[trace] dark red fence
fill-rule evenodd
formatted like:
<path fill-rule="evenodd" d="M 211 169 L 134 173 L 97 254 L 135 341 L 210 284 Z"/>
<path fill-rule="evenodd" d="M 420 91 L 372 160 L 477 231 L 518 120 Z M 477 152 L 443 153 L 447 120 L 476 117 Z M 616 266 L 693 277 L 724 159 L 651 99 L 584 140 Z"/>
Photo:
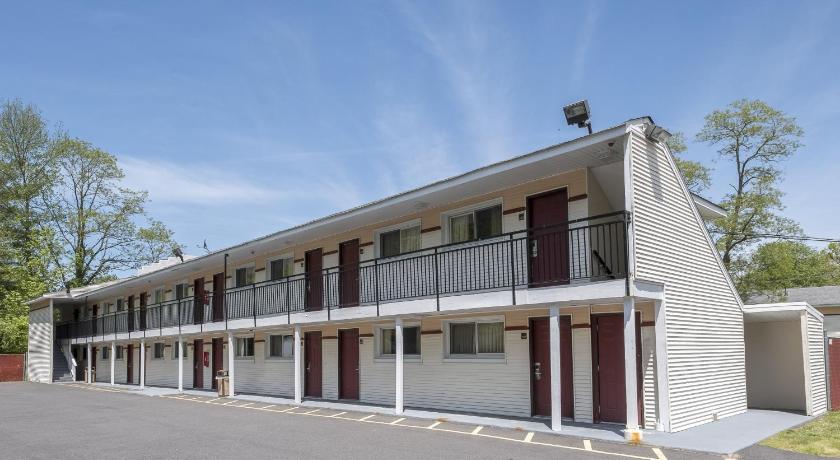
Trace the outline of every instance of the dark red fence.
<path fill-rule="evenodd" d="M 23 381 L 24 379 L 24 363 L 25 361 L 24 354 L 0 354 L 0 382 Z"/>

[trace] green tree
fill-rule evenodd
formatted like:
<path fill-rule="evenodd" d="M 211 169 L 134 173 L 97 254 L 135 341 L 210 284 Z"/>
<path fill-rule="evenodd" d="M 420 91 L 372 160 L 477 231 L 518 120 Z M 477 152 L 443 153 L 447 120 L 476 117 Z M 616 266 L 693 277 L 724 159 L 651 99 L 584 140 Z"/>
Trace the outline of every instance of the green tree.
<path fill-rule="evenodd" d="M 710 169 L 701 163 L 685 159 L 681 156 L 687 149 L 684 133 L 680 132 L 676 132 L 668 139 L 667 144 L 672 154 L 676 164 L 683 177 L 689 191 L 693 193 L 698 194 L 709 187 L 711 183 Z"/>
<path fill-rule="evenodd" d="M 727 216 L 712 222 L 712 231 L 720 235 L 717 242 L 725 265 L 733 272 L 733 260 L 740 255 L 752 244 L 761 239 L 760 234 L 794 234 L 800 232 L 796 222 L 777 214 L 784 209 L 781 201 L 782 193 L 777 187 L 782 173 L 777 164 L 793 155 L 801 145 L 799 141 L 803 134 L 795 119 L 761 101 L 743 99 L 731 103 L 725 110 L 716 110 L 705 117 L 704 127 L 697 136 L 698 140 L 718 147 L 720 157 L 730 161 L 734 168 L 735 180 L 721 204 L 727 211 Z"/>
<path fill-rule="evenodd" d="M 148 219 L 145 209 L 148 193 L 122 187 L 121 182 L 124 176 L 114 156 L 80 139 L 63 138 L 56 144 L 56 165 L 59 175 L 56 185 L 45 198 L 47 217 L 56 237 L 49 246 L 51 257 L 66 287 L 76 287 L 111 279 L 115 272 L 133 269 L 157 260 L 163 255 L 171 252 L 175 245 L 171 233 L 162 223 Z"/>
<path fill-rule="evenodd" d="M 795 241 L 775 241 L 762 244 L 752 254 L 739 258 L 735 265 L 739 267 L 741 273 L 736 282 L 739 292 L 743 299 L 759 294 L 767 295 L 773 301 L 785 301 L 785 290 L 789 288 L 830 285 L 840 283 L 840 262 L 832 252 L 838 247 L 817 250 L 804 243 Z"/>

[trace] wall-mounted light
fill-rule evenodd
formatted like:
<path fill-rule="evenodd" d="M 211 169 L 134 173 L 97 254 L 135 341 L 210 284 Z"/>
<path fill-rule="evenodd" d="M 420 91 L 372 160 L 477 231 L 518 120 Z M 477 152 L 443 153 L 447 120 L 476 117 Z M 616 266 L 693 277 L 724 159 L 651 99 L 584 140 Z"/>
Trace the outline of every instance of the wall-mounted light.
<path fill-rule="evenodd" d="M 665 143 L 671 138 L 672 134 L 660 126 L 651 123 L 647 126 L 645 130 L 645 134 L 648 139 L 656 142 Z"/>
<path fill-rule="evenodd" d="M 591 135 L 592 131 L 590 119 L 590 110 L 587 100 L 582 100 L 563 107 L 564 114 L 567 122 L 570 125 L 576 124 L 580 128 L 586 127 Z"/>

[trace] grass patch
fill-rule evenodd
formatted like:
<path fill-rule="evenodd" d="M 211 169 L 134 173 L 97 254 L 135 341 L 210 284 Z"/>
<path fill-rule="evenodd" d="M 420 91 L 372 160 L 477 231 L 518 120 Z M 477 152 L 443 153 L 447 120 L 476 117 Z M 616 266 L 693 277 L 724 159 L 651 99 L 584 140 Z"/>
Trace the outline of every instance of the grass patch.
<path fill-rule="evenodd" d="M 827 414 L 807 424 L 797 428 L 781 432 L 765 440 L 760 444 L 770 447 L 814 455 L 830 457 L 840 457 L 840 411 L 835 411 Z"/>

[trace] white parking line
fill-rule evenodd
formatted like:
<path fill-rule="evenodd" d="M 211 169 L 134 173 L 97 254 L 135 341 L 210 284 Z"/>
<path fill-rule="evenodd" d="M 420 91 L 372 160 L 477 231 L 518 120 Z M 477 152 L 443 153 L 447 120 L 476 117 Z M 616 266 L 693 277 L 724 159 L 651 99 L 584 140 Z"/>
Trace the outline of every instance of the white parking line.
<path fill-rule="evenodd" d="M 236 407 L 239 407 L 244 408 L 249 406 L 253 404 L 252 402 L 248 402 L 242 405 Z"/>
<path fill-rule="evenodd" d="M 588 451 L 592 451 L 592 445 L 590 440 L 586 439 L 583 440 L 584 448 L 584 449 Z"/>
<path fill-rule="evenodd" d="M 313 414 L 319 411 L 321 409 L 315 409 L 310 411 L 301 413 L 298 415 L 308 415 Z"/>
<path fill-rule="evenodd" d="M 483 426 L 478 426 L 470 433 L 474 435 L 479 433 L 483 428 Z"/>
<path fill-rule="evenodd" d="M 221 398 L 217 398 L 210 400 L 204 402 L 208 403 L 212 403 L 216 401 L 223 399 Z"/>
<path fill-rule="evenodd" d="M 530 443 L 532 440 L 534 436 L 534 432 L 528 432 L 525 437 L 523 441 L 527 443 Z"/>
<path fill-rule="evenodd" d="M 656 456 L 659 460 L 667 460 L 667 458 L 659 448 L 653 447 L 652 450 Z"/>
<path fill-rule="evenodd" d="M 404 420 L 406 419 L 404 418 L 400 418 L 391 422 L 390 423 L 391 425 L 395 425 Z"/>
<path fill-rule="evenodd" d="M 328 416 L 331 418 L 337 417 L 341 415 L 346 414 L 346 412 L 341 412 Z"/>
<path fill-rule="evenodd" d="M 443 422 L 437 421 L 427 427 L 429 429 L 433 429 L 442 423 Z"/>
<path fill-rule="evenodd" d="M 361 421 L 365 421 L 375 416 L 375 414 L 371 414 L 371 415 L 366 416 L 358 420 Z"/>
<path fill-rule="evenodd" d="M 258 408 L 260 410 L 266 410 L 272 407 L 276 407 L 274 406 L 276 405 L 270 404 L 269 405 Z"/>

